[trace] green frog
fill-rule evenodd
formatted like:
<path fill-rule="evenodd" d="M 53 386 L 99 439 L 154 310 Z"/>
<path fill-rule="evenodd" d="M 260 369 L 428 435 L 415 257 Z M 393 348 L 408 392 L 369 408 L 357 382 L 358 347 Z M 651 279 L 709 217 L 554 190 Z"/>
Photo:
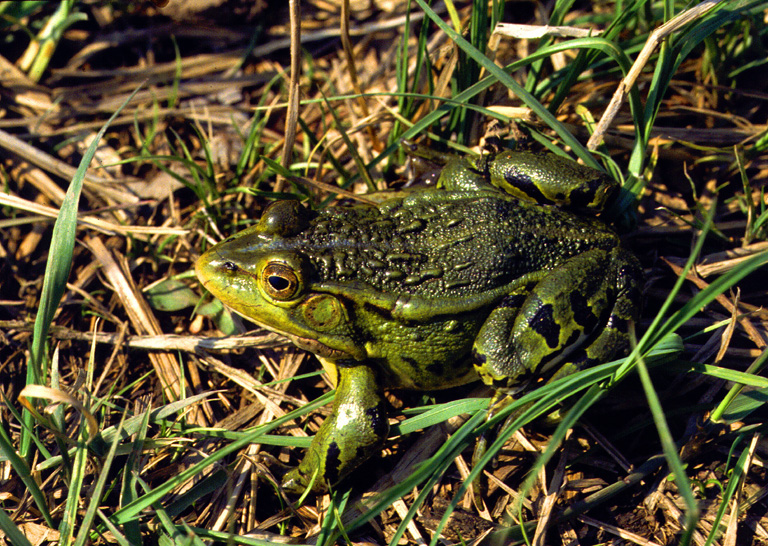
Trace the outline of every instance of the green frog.
<path fill-rule="evenodd" d="M 265 328 L 287 335 L 297 346 L 316 354 L 337 387 L 332 410 L 315 436 L 300 465 L 287 473 L 282 486 L 290 492 L 324 492 L 380 450 L 389 430 L 384 389 L 440 390 L 480 379 L 502 396 L 512 397 L 537 377 L 554 378 L 615 357 L 627 348 L 627 323 L 638 318 L 642 270 L 636 258 L 620 246 L 617 234 L 593 217 L 617 188 L 615 182 L 604 174 L 553 154 L 507 151 L 478 158 L 456 157 L 445 165 L 435 187 L 410 191 L 374 205 L 337 206 L 314 212 L 293 200 L 276 201 L 267 208 L 258 223 L 212 247 L 196 262 L 196 272 L 203 285 L 230 308 Z"/>

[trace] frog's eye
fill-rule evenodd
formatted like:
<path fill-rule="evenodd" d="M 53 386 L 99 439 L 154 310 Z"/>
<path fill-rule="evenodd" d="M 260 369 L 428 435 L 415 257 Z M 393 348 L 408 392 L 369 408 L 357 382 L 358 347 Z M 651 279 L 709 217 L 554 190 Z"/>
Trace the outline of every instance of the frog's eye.
<path fill-rule="evenodd" d="M 262 284 L 264 290 L 268 296 L 281 301 L 289 300 L 297 294 L 300 288 L 300 281 L 294 269 L 282 262 L 273 262 L 268 264 L 264 269 L 261 276 Z"/>

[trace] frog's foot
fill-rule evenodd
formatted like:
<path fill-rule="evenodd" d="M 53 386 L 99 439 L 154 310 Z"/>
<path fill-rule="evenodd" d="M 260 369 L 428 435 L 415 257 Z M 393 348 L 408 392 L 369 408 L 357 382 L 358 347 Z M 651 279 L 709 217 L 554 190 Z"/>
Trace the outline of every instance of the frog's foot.
<path fill-rule="evenodd" d="M 603 172 L 577 163 L 568 158 L 549 153 L 504 150 L 500 152 L 487 154 L 477 158 L 454 156 L 446 161 L 437 185 L 448 190 L 485 190 L 494 187 L 519 199 L 540 204 L 551 204 L 577 211 L 594 213 L 603 209 L 607 201 L 618 189 L 618 183 Z"/>
<path fill-rule="evenodd" d="M 607 201 L 618 189 L 618 183 L 605 173 L 578 163 L 568 158 L 550 153 L 539 153 L 524 151 L 515 152 L 507 150 L 491 156 L 487 156 L 485 169 L 490 182 L 495 186 L 510 194 L 522 199 L 542 204 L 551 204 L 579 211 L 601 211 Z"/>
<path fill-rule="evenodd" d="M 529 294 L 512 294 L 493 311 L 482 327 L 474 344 L 475 369 L 484 381 L 509 395 L 518 392 L 533 378 L 546 374 L 561 377 L 589 365 L 606 361 L 624 351 L 628 345 L 627 324 L 638 316 L 642 271 L 635 257 L 623 249 L 617 247 L 611 250 L 594 249 L 575 256 L 549 273 L 531 289 Z"/>
<path fill-rule="evenodd" d="M 363 462 L 378 451 L 386 438 L 389 428 L 385 403 L 374 372 L 369 366 L 358 363 L 345 363 L 337 362 L 338 376 L 337 387 L 331 414 L 323 423 L 299 466 L 287 473 L 281 486 L 290 493 L 299 494 L 309 487 L 316 493 L 322 493 L 338 482 Z"/>

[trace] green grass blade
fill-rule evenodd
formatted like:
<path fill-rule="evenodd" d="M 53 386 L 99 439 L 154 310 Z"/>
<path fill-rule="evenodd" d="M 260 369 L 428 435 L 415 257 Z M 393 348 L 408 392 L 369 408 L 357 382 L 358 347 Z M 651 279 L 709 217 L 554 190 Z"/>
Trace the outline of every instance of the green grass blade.
<path fill-rule="evenodd" d="M 47 499 L 38 486 L 34 478 L 26 461 L 20 457 L 14 448 L 5 428 L 0 423 L 0 453 L 11 465 L 13 469 L 22 481 L 35 503 L 35 505 L 42 515 L 46 523 L 49 527 L 54 528 L 55 526 L 47 505 Z"/>
<path fill-rule="evenodd" d="M 481 55 L 493 70 L 493 74 L 484 78 L 466 90 L 461 92 L 449 99 L 441 99 L 442 105 L 426 115 L 399 136 L 399 140 L 407 140 L 417 137 L 439 120 L 447 115 L 455 108 L 479 108 L 468 103 L 472 98 L 485 90 L 498 81 L 505 85 L 509 84 L 516 89 L 520 88 L 507 73 L 520 69 L 538 59 L 550 56 L 554 53 L 571 49 L 588 48 L 598 48 L 620 65 L 623 71 L 628 70 L 631 64 L 627 56 L 615 44 L 599 38 L 581 38 L 553 45 L 508 65 L 505 69 L 501 69 Z M 526 92 L 520 98 L 529 107 L 537 113 L 543 115 L 542 119 L 573 149 L 575 154 L 589 166 L 600 169 L 600 165 L 594 158 L 570 133 L 567 128 L 554 118 L 539 101 Z M 397 150 L 397 144 L 391 144 L 369 163 L 369 168 L 381 161 Z M 494 117 L 505 119 L 494 112 L 490 114 Z M 631 103 L 634 95 L 630 95 Z"/>
<path fill-rule="evenodd" d="M 128 436 L 140 433 L 145 417 L 151 424 L 162 424 L 172 416 L 185 408 L 210 397 L 210 393 L 201 393 L 166 405 L 127 419 L 120 432 L 120 436 L 124 441 Z M 88 447 L 97 454 L 104 453 L 118 432 L 115 426 L 111 426 L 97 433 Z M 63 457 L 59 455 L 55 456 L 48 454 L 45 461 L 38 464 L 36 469 L 43 471 L 51 468 L 60 465 Z"/>
<path fill-rule="evenodd" d="M 732 6 L 733 2 L 722 2 L 712 8 L 704 17 L 690 24 L 688 28 L 673 35 L 666 41 L 662 43 L 661 49 L 651 82 L 648 88 L 648 96 L 645 109 L 645 124 L 642 133 L 642 140 L 636 143 L 636 149 L 637 153 L 634 157 L 637 161 L 641 161 L 654 124 L 659 111 L 662 107 L 669 86 L 680 65 L 701 42 L 725 24 L 739 17 L 743 6 L 738 6 L 734 11 L 729 11 L 725 7 Z M 667 14 L 664 20 L 669 20 L 674 12 L 671 3 L 665 6 Z M 640 172 L 639 165 L 633 165 L 633 172 Z"/>
<path fill-rule="evenodd" d="M 64 510 L 61 521 L 59 525 L 59 529 L 61 536 L 61 544 L 69 545 L 72 541 L 76 529 L 77 517 L 79 512 L 85 480 L 87 476 L 86 470 L 88 459 L 88 452 L 85 446 L 85 439 L 88 435 L 84 421 L 80 426 L 78 447 L 76 447 L 75 454 L 72 460 L 71 477 L 68 484 L 67 493 Z"/>
<path fill-rule="evenodd" d="M 524 498 L 527 492 L 533 485 L 540 468 L 549 463 L 569 430 L 587 410 L 608 391 L 600 385 L 614 374 L 621 361 L 614 361 L 582 370 L 573 374 L 559 379 L 525 395 L 513 403 L 492 420 L 481 426 L 479 430 L 490 429 L 507 418 L 510 414 L 519 413 L 516 419 L 498 435 L 483 457 L 478 460 L 461 486 L 447 509 L 439 528 L 446 524 L 450 514 L 467 491 L 469 486 L 491 461 L 516 431 L 533 420 L 549 413 L 562 401 L 578 392 L 586 391 L 567 413 L 552 435 L 547 448 L 538 458 L 529 471 L 530 476 L 521 486 L 520 499 Z M 680 342 L 679 338 L 665 340 L 652 354 L 653 362 L 664 360 L 680 351 Z M 525 529 L 520 527 L 520 532 L 525 533 Z"/>
<path fill-rule="evenodd" d="M 741 484 L 746 475 L 746 463 L 751 451 L 747 445 L 742 451 L 734 467 L 732 472 L 728 473 L 728 484 L 723 492 L 717 512 L 712 523 L 710 532 L 704 546 L 708 546 L 721 536 L 720 524 L 738 488 Z M 743 435 L 740 435 L 737 442 L 743 439 Z M 753 443 L 757 438 L 753 436 Z M 738 516 L 734 513 L 733 517 Z"/>
<path fill-rule="evenodd" d="M 177 527 L 185 532 L 194 532 L 197 538 L 210 541 L 214 544 L 222 544 L 231 545 L 235 544 L 249 546 L 275 546 L 287 542 L 294 546 L 309 546 L 308 544 L 291 542 L 285 537 L 279 542 L 275 540 L 253 538 L 249 536 L 234 534 L 222 531 L 215 531 L 185 524 L 185 526 L 177 525 Z M 313 541 L 311 545 L 318 546 L 323 543 Z"/>
<path fill-rule="evenodd" d="M 670 364 L 671 367 L 677 369 L 682 373 L 693 371 L 715 378 L 755 388 L 768 388 L 768 378 L 763 377 L 749 371 L 744 372 L 709 364 L 694 362 L 689 362 L 677 361 L 679 362 Z M 766 352 L 763 352 L 756 362 L 765 362 L 765 358 Z"/>
<path fill-rule="evenodd" d="M 359 153 L 357 147 L 352 141 L 345 128 L 343 122 L 339 117 L 336 111 L 326 98 L 325 103 L 329 112 L 333 118 L 335 123 L 336 129 L 343 140 L 357 167 L 358 174 L 364 181 L 369 192 L 374 192 L 378 189 L 370 174 L 366 165 Z"/>
<path fill-rule="evenodd" d="M 0 529 L 4 532 L 6 537 L 13 546 L 32 546 L 32 545 L 22 532 L 14 523 L 6 513 L 4 509 L 0 508 Z"/>
<path fill-rule="evenodd" d="M 522 522 L 523 502 L 535 484 L 540 474 L 540 470 L 553 458 L 566 436 L 569 430 L 574 427 L 579 418 L 594 404 L 605 395 L 606 391 L 597 384 L 593 384 L 579 399 L 567 413 L 557 427 L 547 444 L 546 448 L 529 471 L 527 476 L 520 489 L 517 503 L 517 511 Z M 521 527 L 521 531 L 525 534 L 525 527 Z"/>
<path fill-rule="evenodd" d="M 46 384 L 47 373 L 43 366 L 46 338 L 55 312 L 63 296 L 71 268 L 76 234 L 79 199 L 87 170 L 101 140 L 110 124 L 132 99 L 142 86 L 138 86 L 114 113 L 99 131 L 86 151 L 68 188 L 61 206 L 59 214 L 53 228 L 49 255 L 45 271 L 38 314 L 35 319 L 29 362 L 34 384 Z"/>
<path fill-rule="evenodd" d="M 674 476 L 678 491 L 684 499 L 687 509 L 685 516 L 683 536 L 680 542 L 681 546 L 689 544 L 700 513 L 699 507 L 693 494 L 687 474 L 678 453 L 677 447 L 671 433 L 661 404 L 650 377 L 647 366 L 642 358 L 638 358 L 636 368 L 644 390 L 653 419 L 661 441 L 666 460 Z"/>
<path fill-rule="evenodd" d="M 102 496 L 107 485 L 107 481 L 112 464 L 119 444 L 120 436 L 119 432 L 125 421 L 127 412 L 124 411 L 117 428 L 118 432 L 115 436 L 108 453 L 106 457 L 102 462 L 102 466 L 95 486 L 89 493 L 89 500 L 87 508 L 80 524 L 80 528 L 76 537 L 74 544 L 76 546 L 84 546 L 89 539 L 92 531 L 91 528 L 100 505 L 102 501 Z"/>
<path fill-rule="evenodd" d="M 221 490 L 227 486 L 227 481 L 230 476 L 222 470 L 214 470 L 212 473 L 195 482 L 193 486 L 176 498 L 169 504 L 165 508 L 166 513 L 170 516 L 174 518 L 196 503 L 200 501 L 207 495 Z"/>
<path fill-rule="evenodd" d="M 726 398 L 717 409 L 719 411 L 721 406 L 725 409 L 716 414 L 718 421 L 714 421 L 715 411 L 709 418 L 714 422 L 722 422 L 730 424 L 746 420 L 748 416 L 757 411 L 766 409 L 768 402 L 768 387 L 760 389 L 741 392 L 742 385 L 737 385 L 732 388 L 737 389 L 738 395 L 731 400 Z"/>
<path fill-rule="evenodd" d="M 38 82 L 47 68 L 54 53 L 66 29 L 76 22 L 87 20 L 87 14 L 73 11 L 77 0 L 61 0 L 56 11 L 46 23 L 28 50 L 28 52 L 35 48 L 37 52 L 28 71 L 29 78 L 34 82 Z"/>
<path fill-rule="evenodd" d="M 151 416 L 154 412 L 148 408 L 142 414 L 131 419 L 140 418 L 138 430 L 129 434 L 135 436 L 134 443 L 135 447 L 130 453 L 123 470 L 120 488 L 121 492 L 120 499 L 121 506 L 129 504 L 138 498 L 137 478 L 141 475 L 141 462 L 144 444 L 146 440 Z M 124 522 L 123 528 L 126 539 L 135 544 L 140 544 L 142 540 L 140 525 L 137 517 Z M 115 429 L 114 437 L 116 442 L 120 435 Z M 120 428 L 120 431 L 125 431 L 125 421 Z"/>
<path fill-rule="evenodd" d="M 430 458 L 422 463 L 416 471 L 407 478 L 378 496 L 370 503 L 369 509 L 346 526 L 349 532 L 367 523 L 424 481 L 420 494 L 414 501 L 408 513 L 401 523 L 390 542 L 397 543 L 398 538 L 404 533 L 409 520 L 421 505 L 435 483 L 442 477 L 443 473 L 474 436 L 474 430 L 485 420 L 485 412 L 478 412 L 459 428 L 443 446 Z"/>
<path fill-rule="evenodd" d="M 164 535 L 159 531 L 159 544 L 188 545 L 203 546 L 202 541 L 189 529 L 183 524 L 177 527 L 173 522 L 171 518 L 166 511 L 164 506 L 157 501 L 152 503 L 156 516 L 161 528 L 168 534 Z M 147 493 L 151 491 L 148 485 L 141 478 L 137 478 L 138 482 Z"/>
<path fill-rule="evenodd" d="M 683 285 L 687 273 L 693 266 L 702 249 L 707 234 L 712 227 L 716 201 L 710 209 L 706 217 L 704 225 L 698 238 L 681 273 L 677 278 L 673 287 L 642 338 L 634 348 L 622 367 L 616 373 L 616 380 L 623 378 L 632 368 L 636 358 L 645 351 L 654 347 L 656 343 L 664 337 L 675 332 L 675 329 L 661 327 L 661 324 Z"/>
<path fill-rule="evenodd" d="M 749 367 L 743 375 L 746 376 L 743 380 L 732 386 L 724 398 L 711 414 L 710 419 L 714 422 L 719 422 L 727 411 L 731 415 L 738 414 L 740 419 L 744 417 L 765 403 L 766 392 L 768 385 L 762 384 L 756 384 L 767 380 L 757 375 L 763 368 L 768 360 L 768 349 L 766 349 Z M 761 391 L 751 391 L 744 394 L 739 401 L 737 398 L 745 385 L 761 387 Z"/>
<path fill-rule="evenodd" d="M 134 501 L 127 504 L 113 514 L 111 518 L 114 523 L 121 524 L 132 520 L 145 509 L 150 507 L 179 485 L 189 479 L 197 475 L 206 468 L 236 452 L 252 443 L 258 443 L 261 436 L 301 415 L 323 406 L 330 399 L 330 394 L 321 397 L 310 403 L 264 425 L 257 427 L 234 442 L 212 454 L 208 457 L 177 474 L 173 479 L 154 489 Z"/>
<path fill-rule="evenodd" d="M 130 540 L 120 532 L 120 529 L 116 526 L 105 516 L 103 512 L 99 509 L 97 513 L 101 521 L 107 529 L 112 535 L 119 546 L 134 546 L 141 545 L 143 542 L 140 537 L 136 540 Z"/>
<path fill-rule="evenodd" d="M 661 336 L 675 331 L 679 328 L 702 309 L 745 277 L 768 264 L 768 251 L 756 255 L 743 262 L 739 266 L 724 274 L 698 293 L 684 304 L 679 310 L 672 314 L 659 330 L 650 339 L 649 343 L 655 343 Z M 683 274 L 680 279 L 685 279 Z"/>
<path fill-rule="evenodd" d="M 422 408 L 417 416 L 409 418 L 398 424 L 392 426 L 390 435 L 403 435 L 427 428 L 434 425 L 442 423 L 453 417 L 466 414 L 473 414 L 487 408 L 489 399 L 485 398 L 468 398 L 445 403 L 426 406 Z"/>
<path fill-rule="evenodd" d="M 567 128 L 548 111 L 535 97 L 514 81 L 512 77 L 499 67 L 448 25 L 428 6 L 424 0 L 415 0 L 433 22 L 441 28 L 458 47 L 476 62 L 485 68 L 495 79 L 499 81 L 512 91 L 529 107 L 548 125 L 555 130 L 568 146 L 575 150 L 579 150 L 586 156 L 590 155 L 577 139 L 571 135 Z M 596 166 L 593 158 L 592 163 Z"/>

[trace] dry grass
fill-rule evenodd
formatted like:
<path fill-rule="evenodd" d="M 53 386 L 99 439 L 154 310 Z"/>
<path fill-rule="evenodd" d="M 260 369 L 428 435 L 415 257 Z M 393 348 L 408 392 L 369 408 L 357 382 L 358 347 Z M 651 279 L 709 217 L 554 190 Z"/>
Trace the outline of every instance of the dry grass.
<path fill-rule="evenodd" d="M 349 48 L 341 47 L 341 6 L 335 1 L 303 1 L 299 125 L 287 121 L 289 46 L 288 3 L 232 1 L 200 13 L 177 13 L 145 3 L 77 2 L 74 8 L 88 17 L 66 28 L 38 83 L 21 64 L 30 37 L 53 15 L 54 5 L 45 3 L 26 14 L 7 14 L 0 56 L 0 273 L 0 502 L 0 528 L 14 544 L 13 523 L 31 544 L 232 540 L 245 543 L 339 541 L 340 528 L 357 544 L 429 542 L 437 528 L 446 542 L 508 543 L 519 539 L 521 522 L 534 544 L 703 544 L 768 544 L 764 429 L 766 381 L 759 374 L 768 337 L 764 267 L 748 275 L 766 255 L 767 97 L 765 7 L 754 2 L 659 77 L 667 83 L 641 162 L 637 154 L 637 115 L 622 101 L 600 147 L 627 178 L 628 200 L 612 213 L 647 273 L 646 306 L 637 335 L 656 329 L 672 345 L 649 375 L 664 412 L 655 411 L 636 373 L 596 395 L 596 402 L 566 434 L 539 420 L 517 431 L 496 455 L 481 510 L 456 493 L 470 471 L 472 437 L 459 414 L 482 407 L 477 400 L 451 406 L 424 431 L 391 438 L 382 456 L 332 497 L 310 497 L 298 505 L 275 490 L 284 464 L 295 465 L 324 415 L 322 394 L 331 389 L 314 358 L 270 333 L 245 326 L 205 295 L 190 271 L 197 255 L 214 242 L 252 223 L 272 198 L 294 192 L 323 207 L 338 187 L 356 194 L 398 186 L 407 176 L 396 144 L 406 129 L 458 95 L 461 78 L 479 79 L 445 33 L 430 23 L 425 43 L 416 42 L 424 13 L 414 7 L 408 57 L 398 50 L 405 26 L 403 2 L 352 2 Z M 51 229 L 87 146 L 117 110 L 84 180 L 72 264 L 39 369 L 29 359 L 47 264 L 55 259 Z M 498 83 L 472 101 L 489 110 L 459 109 L 413 135 L 422 143 L 441 147 L 440 138 L 475 146 L 489 128 L 491 112 L 514 115 L 517 124 L 496 124 L 496 132 L 555 141 L 562 139 Z M 556 119 L 583 144 L 589 139 L 585 121 L 601 116 L 622 77 L 612 62 L 596 66 L 559 97 L 552 86 L 540 98 L 546 106 L 557 99 Z M 661 2 L 621 28 L 621 40 L 633 58 L 661 17 Z M 422 393 L 392 393 L 389 397 L 402 432 L 421 427 L 406 419 L 432 408 Z M 609 2 L 581 3 L 568 11 L 568 25 L 606 28 L 614 9 Z M 443 472 L 412 478 L 419 462 L 434 456 L 456 434 L 468 434 Z M 502 38 L 494 55 L 501 66 L 537 52 L 539 39 Z M 518 23 L 545 22 L 538 3 L 514 2 L 503 20 Z M 580 61 L 570 49 L 546 56 L 539 83 Z M 651 77 L 659 59 L 651 55 L 637 79 L 641 103 L 665 87 Z M 280 187 L 272 167 L 286 148 L 287 124 L 297 132 L 287 156 L 292 176 Z M 677 452 L 692 487 L 670 476 L 664 450 Z M 434 395 L 439 403 L 489 394 L 475 386 Z M 687 309 L 696 307 L 668 332 L 654 323 L 655 317 Z M 749 397 L 728 394 L 735 379 L 751 385 Z M 395 90 L 422 94 L 411 104 L 399 103 Z M 685 266 L 698 239 L 703 246 L 693 268 Z M 561 444 L 544 463 L 535 463 L 551 443 Z M 407 489 L 382 498 L 375 495 L 398 483 Z M 531 75 L 527 64 L 512 73 L 520 83 Z M 471 5 L 457 3 L 458 18 L 465 23 Z M 677 328 L 685 349 L 678 354 L 672 333 Z M 696 306 L 696 297 L 710 292 L 712 302 Z M 674 442 L 665 445 L 663 419 Z M 708 418 L 728 406 L 716 424 Z M 712 229 L 700 238 L 709 217 Z"/>

